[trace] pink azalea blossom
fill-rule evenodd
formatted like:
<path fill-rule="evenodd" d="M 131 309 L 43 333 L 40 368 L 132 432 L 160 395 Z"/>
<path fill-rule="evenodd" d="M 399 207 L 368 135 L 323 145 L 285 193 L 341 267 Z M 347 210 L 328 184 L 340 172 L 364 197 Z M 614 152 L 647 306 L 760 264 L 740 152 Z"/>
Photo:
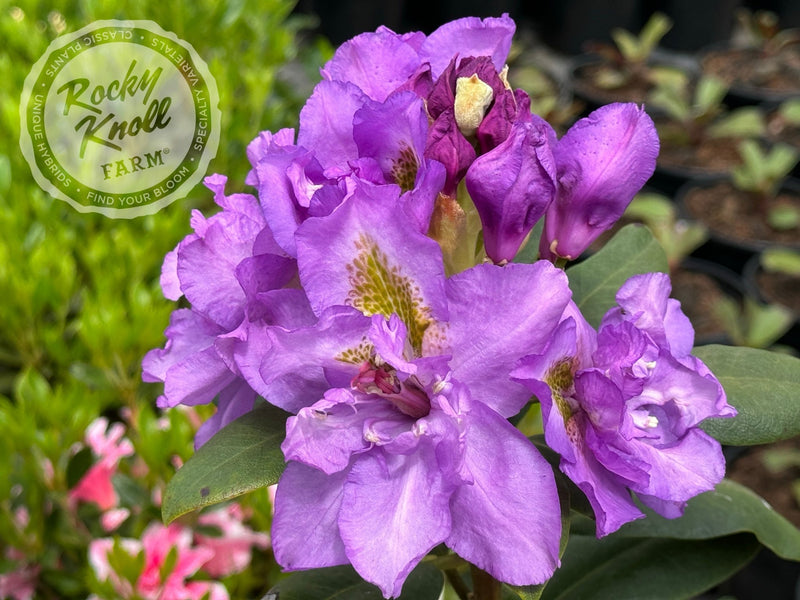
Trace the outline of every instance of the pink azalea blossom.
<path fill-rule="evenodd" d="M 0 598 L 12 600 L 32 600 L 34 597 L 35 589 L 40 569 L 39 565 L 25 564 L 21 564 L 15 569 L 6 573 L 0 574 Z M 23 554 L 13 548 L 8 548 L 6 555 L 13 560 L 18 558 L 22 558 Z"/>
<path fill-rule="evenodd" d="M 208 593 L 208 600 L 228 600 L 229 595 L 222 584 L 205 581 L 185 581 L 213 556 L 213 550 L 201 547 L 193 547 L 191 531 L 176 524 L 165 526 L 159 523 L 152 523 L 145 531 L 140 540 L 130 539 L 120 539 L 119 546 L 132 558 L 144 552 L 144 567 L 136 581 L 131 584 L 114 571 L 108 559 L 109 553 L 114 548 L 114 540 L 110 538 L 99 539 L 92 542 L 89 549 L 89 561 L 98 579 L 111 582 L 120 598 L 140 598 L 144 600 L 201 600 Z M 177 555 L 171 572 L 162 578 L 162 570 L 172 551 Z"/>
<path fill-rule="evenodd" d="M 125 508 L 113 508 L 103 513 L 100 518 L 101 524 L 103 528 L 106 532 L 110 532 L 118 528 L 130 515 L 130 511 Z"/>
<path fill-rule="evenodd" d="M 264 550 L 270 546 L 270 538 L 268 534 L 253 531 L 243 523 L 245 516 L 241 505 L 233 503 L 226 506 L 221 509 L 205 513 L 199 517 L 199 524 L 218 528 L 221 533 L 220 537 L 200 534 L 195 534 L 196 545 L 213 551 L 213 556 L 204 564 L 203 570 L 213 577 L 222 577 L 243 571 L 251 562 L 253 545 Z"/>
<path fill-rule="evenodd" d="M 109 427 L 107 418 L 99 417 L 86 430 L 86 443 L 99 459 L 87 472 L 74 488 L 69 493 L 70 498 L 73 502 L 82 501 L 96 503 L 103 511 L 116 507 L 118 503 L 118 497 L 113 487 L 111 479 L 118 467 L 119 461 L 124 457 L 132 455 L 134 451 L 132 443 L 124 437 L 125 429 L 124 424 L 116 423 Z"/>

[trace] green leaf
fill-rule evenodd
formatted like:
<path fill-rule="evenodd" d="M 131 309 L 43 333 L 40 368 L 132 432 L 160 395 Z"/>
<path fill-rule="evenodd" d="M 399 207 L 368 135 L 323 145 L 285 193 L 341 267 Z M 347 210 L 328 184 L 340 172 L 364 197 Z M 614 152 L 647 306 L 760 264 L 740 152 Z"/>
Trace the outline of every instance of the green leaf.
<path fill-rule="evenodd" d="M 720 104 L 727 93 L 728 87 L 722 80 L 712 77 L 703 77 L 698 81 L 695 93 L 695 106 L 701 114 L 705 114 Z"/>
<path fill-rule="evenodd" d="M 737 417 L 707 419 L 702 424 L 703 429 L 722 443 L 733 445 L 752 445 L 768 443 L 800 435 L 800 359 L 788 355 L 751 348 L 710 345 L 695 348 L 693 353 L 705 363 L 722 384 L 729 403 L 738 410 Z"/>
<path fill-rule="evenodd" d="M 721 117 L 710 126 L 708 132 L 711 137 L 731 137 L 738 138 L 755 137 L 764 135 L 766 131 L 766 126 L 763 114 L 759 108 L 755 107 L 745 107 L 732 111 L 724 117 Z"/>
<path fill-rule="evenodd" d="M 562 563 L 545 589 L 542 600 L 614 600 L 636 598 L 652 600 L 672 600 L 692 598 L 729 577 L 744 566 L 756 555 L 761 546 L 750 534 L 739 535 L 703 541 L 686 540 L 629 538 L 613 535 L 599 540 L 591 536 L 573 536 Z"/>
<path fill-rule="evenodd" d="M 672 28 L 673 22 L 666 14 L 659 12 L 655 12 L 650 18 L 642 29 L 639 35 L 639 44 L 646 57 L 653 51 L 667 32 Z"/>
<path fill-rule="evenodd" d="M 567 270 L 574 300 L 589 323 L 596 327 L 607 310 L 615 305 L 615 296 L 621 285 L 633 275 L 656 271 L 667 272 L 668 267 L 665 253 L 650 231 L 644 226 L 633 224 L 623 228 L 596 254 Z"/>
<path fill-rule="evenodd" d="M 350 565 L 310 570 L 292 575 L 282 580 L 270 590 L 262 600 L 383 600 L 383 596 L 377 587 L 363 580 Z M 423 562 L 410 573 L 403 586 L 402 593 L 397 600 L 436 600 L 440 597 L 444 584 L 443 573 L 433 565 Z"/>
<path fill-rule="evenodd" d="M 539 241 L 543 232 L 544 220 L 542 217 L 536 224 L 524 242 L 521 248 L 513 260 L 514 262 L 523 263 L 531 263 L 536 262 L 539 258 Z"/>
<path fill-rule="evenodd" d="M 779 108 L 779 113 L 781 117 L 791 124 L 797 125 L 800 124 L 800 98 L 793 98 L 782 103 Z"/>
<path fill-rule="evenodd" d="M 769 272 L 783 273 L 794 276 L 800 276 L 800 252 L 785 247 L 776 246 L 765 249 L 760 256 L 760 264 L 763 269 Z"/>
<path fill-rule="evenodd" d="M 91 467 L 94 461 L 92 451 L 90 447 L 85 447 L 71 457 L 67 465 L 66 476 L 68 489 L 74 488 L 88 471 Z"/>
<path fill-rule="evenodd" d="M 639 39 L 626 30 L 619 28 L 612 29 L 611 35 L 620 52 L 626 61 L 633 62 L 643 61 L 647 55 L 647 50 L 641 47 Z"/>
<path fill-rule="evenodd" d="M 646 507 L 641 507 L 648 517 L 626 524 L 616 535 L 627 537 L 658 537 L 688 540 L 702 540 L 746 532 L 754 534 L 759 542 L 784 559 L 800 562 L 800 530 L 778 513 L 761 498 L 748 488 L 730 480 L 722 480 L 714 490 L 702 494 L 690 500 L 683 516 L 677 519 L 665 519 Z"/>
<path fill-rule="evenodd" d="M 664 111 L 671 117 L 677 121 L 682 122 L 688 120 L 692 110 L 685 98 L 681 96 L 680 92 L 672 87 L 672 82 L 660 82 L 660 85 L 650 93 L 648 100 L 654 106 Z"/>
<path fill-rule="evenodd" d="M 259 407 L 239 418 L 221 430 L 196 452 L 178 471 L 168 484 L 163 500 L 162 517 L 167 524 L 187 512 L 226 500 L 256 489 L 277 483 L 285 465 L 280 446 L 285 437 L 285 423 L 289 414 L 271 405 L 264 403 Z"/>

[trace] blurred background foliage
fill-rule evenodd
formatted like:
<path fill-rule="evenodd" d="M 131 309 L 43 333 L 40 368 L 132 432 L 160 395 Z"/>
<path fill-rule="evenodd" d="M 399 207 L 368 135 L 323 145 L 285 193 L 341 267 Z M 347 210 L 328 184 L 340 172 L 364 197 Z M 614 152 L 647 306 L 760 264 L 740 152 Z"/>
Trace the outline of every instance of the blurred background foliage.
<path fill-rule="evenodd" d="M 7 566 L 3 546 L 16 548 L 41 565 L 46 598 L 84 597 L 86 540 L 75 526 L 60 527 L 57 521 L 72 518 L 67 506 L 68 470 L 87 426 L 102 413 L 113 421 L 126 414 L 137 457 L 147 465 L 149 484 L 156 490 L 174 471 L 172 456 L 187 458 L 191 453 L 193 432 L 182 412 L 171 411 L 169 428 L 158 426 L 154 402 L 160 386 L 141 383 L 141 359 L 149 349 L 164 345 L 163 332 L 175 303 L 163 299 L 158 279 L 163 258 L 189 231 L 189 213 L 194 208 L 213 213 L 211 194 L 202 185 L 153 216 L 128 220 L 80 213 L 43 192 L 34 181 L 19 148 L 19 101 L 25 77 L 53 39 L 100 19 L 150 19 L 195 47 L 217 81 L 223 122 L 219 150 L 208 171 L 229 175 L 228 193 L 242 190 L 248 169 L 245 147 L 260 130 L 295 127 L 298 111 L 318 77 L 318 68 L 331 54 L 329 43 L 309 33 L 313 19 L 292 14 L 293 0 L 166 2 L 162 0 L 0 1 L 0 289 L 0 482 L 0 574 Z M 22 529 L 12 516 L 21 505 L 35 517 Z M 159 514 L 143 514 L 129 529 L 133 536 Z M 268 517 L 255 514 L 253 522 L 268 530 Z M 69 531 L 76 539 L 52 539 Z M 125 489 L 124 471 L 114 482 Z M 254 504 L 264 499 L 257 495 L 248 500 Z"/>

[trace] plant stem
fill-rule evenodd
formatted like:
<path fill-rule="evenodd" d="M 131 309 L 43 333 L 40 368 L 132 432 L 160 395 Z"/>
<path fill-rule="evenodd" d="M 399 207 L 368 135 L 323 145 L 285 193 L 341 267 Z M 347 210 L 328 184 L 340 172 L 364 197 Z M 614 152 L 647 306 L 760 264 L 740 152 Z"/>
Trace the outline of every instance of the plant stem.
<path fill-rule="evenodd" d="M 447 578 L 453 589 L 461 600 L 469 600 L 470 596 L 470 591 L 467 585 L 466 585 L 456 569 L 451 568 L 444 571 Z"/>
<path fill-rule="evenodd" d="M 473 565 L 470 565 L 473 583 L 474 596 L 474 600 L 501 600 L 501 584 L 496 579 L 486 572 Z"/>

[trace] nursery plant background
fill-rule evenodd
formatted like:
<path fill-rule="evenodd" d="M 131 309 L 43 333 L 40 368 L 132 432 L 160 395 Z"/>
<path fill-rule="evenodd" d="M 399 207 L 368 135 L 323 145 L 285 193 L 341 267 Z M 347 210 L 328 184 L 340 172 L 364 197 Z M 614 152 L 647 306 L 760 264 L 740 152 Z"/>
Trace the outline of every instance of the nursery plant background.
<path fill-rule="evenodd" d="M 333 53 L 330 44 L 316 32 L 314 18 L 293 12 L 294 3 L 280 0 L 218 3 L 115 2 L 112 6 L 88 0 L 76 3 L 0 2 L 0 273 L 0 483 L 0 534 L 0 598 L 117 598 L 155 598 L 167 590 L 178 598 L 221 597 L 220 583 L 232 598 L 259 598 L 282 577 L 269 549 L 271 502 L 267 489 L 252 491 L 206 517 L 190 515 L 168 527 L 162 524 L 161 501 L 167 482 L 192 455 L 194 431 L 214 410 L 208 406 L 160 413 L 154 406 L 160 386 L 141 383 L 141 359 L 149 349 L 159 347 L 174 304 L 164 299 L 158 280 L 163 258 L 187 233 L 190 209 L 214 213 L 212 195 L 203 185 L 153 216 L 117 221 L 93 214 L 80 214 L 37 187 L 19 150 L 19 94 L 28 71 L 55 37 L 101 19 L 151 19 L 194 46 L 217 81 L 223 123 L 219 148 L 208 172 L 226 173 L 230 186 L 244 181 L 249 168 L 244 149 L 257 132 L 295 126 L 299 109 L 319 76 L 318 69 Z M 745 532 L 729 539 L 727 562 L 741 568 L 760 551 L 753 534 L 768 547 L 762 555 L 800 559 L 795 537 L 748 504 L 725 533 Z M 702 541 L 641 544 L 635 537 L 608 538 L 586 564 L 564 563 L 577 574 L 602 556 L 621 556 L 618 571 L 640 586 L 645 562 L 688 552 L 707 559 L 721 546 Z M 797 326 L 783 310 L 779 315 L 758 313 L 750 331 L 726 331 L 726 342 L 768 346 Z M 643 200 L 629 217 L 649 223 L 660 242 L 680 257 L 693 251 L 675 241 L 676 228 L 668 209 L 643 207 Z M 794 563 L 779 560 L 757 573 L 756 594 L 764 594 L 767 579 L 780 572 L 789 583 L 779 593 L 794 587 L 798 572 Z M 582 110 L 545 87 L 540 104 L 568 125 Z M 574 588 L 553 586 L 549 598 L 579 597 L 598 582 L 585 581 Z M 736 588 L 728 581 L 711 592 L 716 598 L 728 592 L 747 599 L 747 586 Z M 382 22 L 376 19 L 343 36 L 374 28 Z M 792 452 L 772 456 L 792 468 Z M 528 69 L 529 85 L 538 86 L 540 75 Z M 713 586 L 737 569 L 721 569 Z M 561 113 L 547 99 L 548 92 L 559 98 Z M 351 573 L 343 573 L 339 585 L 352 585 Z M 736 307 L 728 323 L 744 321 Z M 766 322 L 773 335 L 757 339 Z M 791 490 L 791 477 L 780 485 Z"/>

